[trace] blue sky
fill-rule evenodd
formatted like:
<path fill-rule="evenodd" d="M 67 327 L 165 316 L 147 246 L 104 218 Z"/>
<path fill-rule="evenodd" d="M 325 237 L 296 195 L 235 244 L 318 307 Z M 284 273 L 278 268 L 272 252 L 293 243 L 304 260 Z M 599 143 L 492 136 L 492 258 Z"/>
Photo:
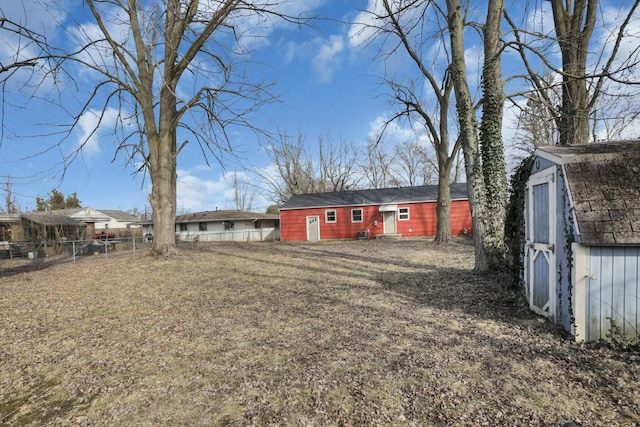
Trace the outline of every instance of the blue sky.
<path fill-rule="evenodd" d="M 306 133 L 309 141 L 315 140 L 317 134 L 329 131 L 336 138 L 340 137 L 364 144 L 377 117 L 388 108 L 377 92 L 375 71 L 371 56 L 349 47 L 347 26 L 331 20 L 317 21 L 314 29 L 282 24 L 258 41 L 251 58 L 268 81 L 278 81 L 273 93 L 280 95 L 280 103 L 266 106 L 256 115 L 257 125 L 272 130 L 277 127 L 293 134 Z M 127 165 L 122 155 L 114 159 L 114 146 L 107 131 L 95 136 L 64 174 L 64 179 L 60 182 L 60 159 L 67 151 L 55 148 L 41 155 L 36 154 L 59 140 L 61 135 L 48 135 L 57 131 L 55 122 L 68 123 L 73 111 L 62 113 L 58 106 L 32 100 L 23 108 L 24 100 L 5 96 L 5 101 L 13 99 L 20 108 L 5 107 L 5 121 L 7 125 L 0 148 L 0 174 L 5 182 L 10 177 L 14 194 L 23 210 L 34 209 L 36 196 L 46 196 L 54 187 L 66 194 L 76 192 L 83 205 L 103 209 L 144 209 L 150 189 L 150 178 L 133 174 L 135 168 Z M 178 161 L 178 210 L 192 211 L 230 208 L 234 207 L 230 179 L 234 171 L 250 180 L 259 192 L 253 209 L 263 211 L 271 202 L 260 196 L 264 191 L 258 179 L 251 171 L 256 168 L 268 168 L 268 157 L 259 149 L 254 133 L 235 128 L 232 140 L 238 158 L 226 156 L 225 170 L 213 160 L 207 167 L 194 144 L 181 154 Z M 64 35 L 52 24 L 51 11 L 28 5 L 39 1 L 23 0 L 24 8 L 16 0 L 0 0 L 0 7 L 5 15 L 17 17 L 24 23 L 24 10 L 29 11 L 26 21 L 30 27 L 47 34 L 48 39 L 56 42 Z M 340 0 L 303 2 L 316 8 L 316 14 L 337 19 L 353 17 L 358 7 L 366 7 L 366 1 Z M 68 149 L 81 140 L 95 118 L 83 117 L 75 131 L 68 136 L 64 145 Z M 82 24 L 86 24 L 82 8 L 66 2 L 70 12 Z M 60 15 L 56 17 L 69 23 L 71 18 Z M 10 82 L 18 87 L 20 78 Z M 24 88 L 23 93 L 28 93 L 32 88 Z M 44 88 L 45 93 L 56 88 Z"/>
<path fill-rule="evenodd" d="M 364 148 L 369 138 L 376 135 L 382 122 L 393 114 L 394 108 L 387 103 L 380 80 L 383 74 L 383 64 L 377 60 L 378 45 L 364 45 L 350 23 L 364 18 L 359 11 L 373 5 L 375 0 L 306 0 L 288 3 L 291 12 L 299 12 L 302 7 L 314 9 L 313 14 L 333 19 L 320 20 L 312 27 L 299 27 L 278 23 L 275 28 L 264 29 L 253 41 L 251 59 L 255 72 L 278 83 L 273 92 L 279 95 L 280 103 L 265 106 L 255 117 L 255 125 L 272 131 L 278 128 L 290 134 L 304 133 L 311 145 L 320 134 L 330 133 L 334 140 L 343 139 Z M 54 187 L 65 194 L 76 192 L 83 205 L 99 209 L 143 210 L 149 207 L 150 178 L 135 173 L 135 165 L 127 164 L 125 156 L 114 156 L 118 137 L 110 131 L 115 115 L 111 110 L 104 120 L 104 129 L 91 137 L 90 142 L 61 176 L 60 160 L 77 146 L 96 119 L 89 114 L 81 117 L 75 130 L 67 135 L 61 133 L 60 123 L 69 123 L 74 113 L 73 108 L 91 86 L 91 76 L 80 76 L 86 86 L 63 94 L 70 107 L 66 110 L 48 100 L 57 89 L 53 85 L 36 88 L 21 86 L 25 81 L 18 74 L 4 93 L 4 120 L 0 151 L 0 184 L 10 178 L 13 191 L 21 208 L 26 211 L 35 208 L 35 196 L 46 196 Z M 195 143 L 189 145 L 178 159 L 178 213 L 233 208 L 232 174 L 248 180 L 258 195 L 253 205 L 253 211 L 263 211 L 272 202 L 266 198 L 266 189 L 254 171 L 269 170 L 269 159 L 253 132 L 234 128 L 230 138 L 237 156 L 225 156 L 224 168 L 213 159 L 207 167 Z M 65 43 L 65 34 L 54 22 L 63 22 L 68 32 L 88 24 L 85 10 L 78 1 L 48 1 L 61 8 L 48 10 L 41 0 L 0 0 L 0 8 L 5 16 L 11 17 L 46 35 L 52 43 Z M 477 41 L 468 46 L 471 81 L 480 71 L 481 44 Z M 405 125 L 390 128 L 388 138 L 405 141 L 412 131 Z M 5 62 L 15 48 L 15 40 L 7 38 L 0 48 L 0 58 Z M 505 117 L 505 140 L 513 139 L 513 111 L 507 110 Z M 519 72 L 519 65 L 505 64 L 505 73 Z M 398 55 L 393 65 L 402 70 L 404 58 Z M 36 95 L 27 102 L 17 92 Z M 548 9 L 537 16 L 548 16 Z"/>

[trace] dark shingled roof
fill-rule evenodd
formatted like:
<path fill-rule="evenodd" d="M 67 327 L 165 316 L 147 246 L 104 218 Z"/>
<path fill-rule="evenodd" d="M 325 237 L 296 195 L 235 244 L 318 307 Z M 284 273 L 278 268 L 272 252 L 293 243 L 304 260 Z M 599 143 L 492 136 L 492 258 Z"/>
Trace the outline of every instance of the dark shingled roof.
<path fill-rule="evenodd" d="M 589 245 L 611 245 L 640 244 L 640 141 L 622 141 L 582 145 L 541 147 L 537 150 L 537 154 L 559 164 L 563 164 L 572 198 L 582 243 Z"/>
<path fill-rule="evenodd" d="M 352 206 L 380 205 L 391 204 L 421 202 L 433 202 L 437 200 L 438 185 L 427 185 L 423 186 L 405 187 L 379 189 L 357 190 L 294 195 L 285 203 L 280 208 L 280 210 L 327 207 Z M 459 183 L 450 185 L 452 200 L 467 200 L 468 196 L 466 183 Z"/>

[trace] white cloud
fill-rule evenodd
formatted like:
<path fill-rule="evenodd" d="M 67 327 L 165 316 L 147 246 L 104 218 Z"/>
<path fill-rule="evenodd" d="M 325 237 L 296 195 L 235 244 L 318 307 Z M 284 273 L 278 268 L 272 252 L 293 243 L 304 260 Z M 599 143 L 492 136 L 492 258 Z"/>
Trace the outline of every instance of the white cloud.
<path fill-rule="evenodd" d="M 255 190 L 255 197 L 252 211 L 264 211 L 269 204 L 265 193 L 254 186 L 255 176 L 245 171 L 228 171 L 219 175 L 215 178 L 211 177 L 212 170 L 207 166 L 197 165 L 186 169 L 178 169 L 177 174 L 177 210 L 178 214 L 189 212 L 232 209 L 236 208 L 234 196 L 233 176 L 236 175 L 241 190 L 251 191 Z"/>
<path fill-rule="evenodd" d="M 20 1 L 8 1 L 0 2 L 0 14 L 15 24 L 28 29 L 36 40 L 55 44 L 57 40 L 56 31 L 66 15 L 64 9 L 67 2 L 63 1 L 58 2 L 42 0 L 24 0 Z M 0 63 L 6 65 L 36 57 L 42 54 L 41 47 L 31 39 L 17 35 L 10 30 L 18 30 L 7 22 L 2 26 L 9 31 L 2 31 L 0 47 Z M 9 85 L 22 92 L 28 91 L 29 81 L 36 85 L 38 89 L 46 90 L 54 86 L 54 81 L 52 77 L 45 74 L 49 71 L 45 61 L 40 61 L 37 67 L 23 67 L 13 70 L 17 73 L 9 80 Z"/>
<path fill-rule="evenodd" d="M 357 14 L 348 32 L 348 40 L 351 47 L 356 48 L 362 47 L 369 42 L 377 31 L 375 28 L 376 22 L 375 15 L 381 14 L 382 10 L 382 4 L 377 0 L 369 0 L 366 8 Z"/>
<path fill-rule="evenodd" d="M 400 143 L 404 143 L 416 141 L 417 137 L 414 129 L 403 127 L 397 120 L 391 123 L 387 124 L 388 119 L 383 115 L 377 117 L 372 121 L 370 123 L 368 135 L 369 140 L 377 140 L 377 139 L 384 128 L 384 140 L 394 145 Z"/>
<path fill-rule="evenodd" d="M 188 170 L 177 170 L 177 209 L 178 213 L 220 209 L 225 208 L 221 205 L 224 200 L 224 191 L 228 185 L 223 177 L 214 180 L 206 179 L 196 174 L 205 170 L 210 172 L 209 168 L 194 167 Z"/>
<path fill-rule="evenodd" d="M 252 50 L 259 47 L 269 46 L 270 42 L 269 38 L 276 30 L 284 28 L 296 28 L 294 24 L 285 19 L 281 18 L 277 14 L 295 19 L 312 15 L 314 11 L 330 1 L 328 0 L 306 0 L 304 1 L 287 1 L 276 3 L 270 9 L 276 14 L 262 13 L 256 13 L 252 11 L 240 11 L 231 16 L 229 24 L 233 26 L 235 35 L 239 37 L 238 44 L 243 51 Z M 202 2 L 201 10 L 205 11 L 219 8 L 217 4 L 213 6 L 210 2 Z"/>
<path fill-rule="evenodd" d="M 93 109 L 89 110 L 82 115 L 78 121 L 78 125 L 80 130 L 80 134 L 78 140 L 78 146 L 85 155 L 92 156 L 99 154 L 104 143 L 103 138 L 108 135 L 113 141 L 115 133 L 114 131 L 120 111 L 113 108 L 107 108 L 105 111 Z"/>
<path fill-rule="evenodd" d="M 335 71 L 339 70 L 341 62 L 339 54 L 346 48 L 342 37 L 338 35 L 332 35 L 326 43 L 322 44 L 317 54 L 312 61 L 312 65 L 318 79 L 321 83 L 329 83 L 332 79 Z"/>

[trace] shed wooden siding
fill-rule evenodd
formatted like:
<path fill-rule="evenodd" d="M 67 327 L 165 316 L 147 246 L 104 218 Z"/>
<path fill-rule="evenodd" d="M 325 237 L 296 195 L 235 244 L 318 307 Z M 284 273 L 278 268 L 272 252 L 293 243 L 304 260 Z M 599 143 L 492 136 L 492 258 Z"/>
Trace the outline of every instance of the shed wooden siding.
<path fill-rule="evenodd" d="M 591 247 L 587 249 L 588 257 L 588 273 L 585 292 L 586 306 L 586 341 L 592 341 L 602 339 L 607 339 L 612 323 L 616 325 L 624 335 L 631 337 L 637 337 L 640 331 L 640 300 L 639 296 L 640 286 L 640 247 Z"/>
<path fill-rule="evenodd" d="M 532 175 L 541 171 L 552 167 L 556 167 L 556 164 L 552 162 L 549 160 L 539 157 L 537 157 L 532 165 L 530 174 Z"/>
<path fill-rule="evenodd" d="M 384 234 L 383 218 L 378 204 L 369 206 L 346 206 L 282 210 L 280 214 L 281 224 L 281 241 L 300 241 L 307 240 L 307 231 L 306 218 L 310 216 L 318 216 L 320 220 L 320 240 L 356 238 L 358 231 L 366 230 L 372 238 Z M 415 203 L 397 204 L 398 209 L 409 208 L 409 220 L 399 220 L 396 211 L 396 232 L 404 237 L 419 236 L 434 236 L 436 232 L 436 202 L 428 202 L 424 203 Z M 468 200 L 457 200 L 452 202 L 450 215 L 452 235 L 463 235 L 466 229 L 468 234 L 472 234 L 472 221 Z M 363 217 L 363 222 L 351 222 L 351 213 L 353 209 L 362 209 Z M 327 223 L 325 214 L 327 210 L 336 210 L 336 223 Z M 377 220 L 377 227 L 373 222 Z"/>

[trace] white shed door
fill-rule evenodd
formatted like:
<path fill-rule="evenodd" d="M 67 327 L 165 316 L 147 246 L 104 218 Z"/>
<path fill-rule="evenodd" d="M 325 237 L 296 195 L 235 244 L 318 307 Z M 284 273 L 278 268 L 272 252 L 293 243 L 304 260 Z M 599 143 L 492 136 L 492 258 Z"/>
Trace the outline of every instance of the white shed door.
<path fill-rule="evenodd" d="M 525 279 L 530 308 L 535 312 L 551 319 L 555 318 L 556 290 L 555 282 L 556 278 L 555 246 L 556 212 L 555 170 L 547 170 L 530 176 L 527 188 L 527 203 L 525 220 L 527 244 L 525 254 Z"/>

